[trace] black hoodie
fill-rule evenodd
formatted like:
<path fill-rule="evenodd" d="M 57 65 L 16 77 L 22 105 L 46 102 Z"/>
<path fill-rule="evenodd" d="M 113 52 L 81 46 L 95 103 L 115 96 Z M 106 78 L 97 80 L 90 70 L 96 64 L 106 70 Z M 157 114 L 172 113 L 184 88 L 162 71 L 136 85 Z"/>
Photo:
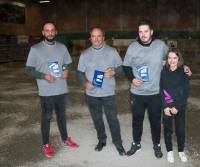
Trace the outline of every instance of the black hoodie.
<path fill-rule="evenodd" d="M 160 84 L 162 99 L 162 107 L 163 109 L 167 107 L 173 107 L 180 108 L 185 107 L 186 103 L 187 103 L 187 99 L 189 95 L 190 89 L 189 80 L 188 76 L 184 73 L 184 69 L 183 66 L 179 67 L 174 71 L 172 71 L 168 68 L 165 65 L 161 73 L 161 77 Z"/>

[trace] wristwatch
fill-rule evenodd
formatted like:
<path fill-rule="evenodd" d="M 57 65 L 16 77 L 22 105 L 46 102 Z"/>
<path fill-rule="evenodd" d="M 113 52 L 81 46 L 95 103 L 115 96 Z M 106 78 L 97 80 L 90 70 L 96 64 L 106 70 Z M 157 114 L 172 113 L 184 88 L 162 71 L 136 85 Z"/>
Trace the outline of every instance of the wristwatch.
<path fill-rule="evenodd" d="M 68 69 L 64 66 L 62 68 L 63 71 Z"/>

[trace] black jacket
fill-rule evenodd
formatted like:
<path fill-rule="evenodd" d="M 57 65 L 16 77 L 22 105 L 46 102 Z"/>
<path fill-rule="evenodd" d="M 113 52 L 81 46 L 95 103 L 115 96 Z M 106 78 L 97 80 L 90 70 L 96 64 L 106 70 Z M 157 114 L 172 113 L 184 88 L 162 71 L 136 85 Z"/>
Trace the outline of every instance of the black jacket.
<path fill-rule="evenodd" d="M 178 108 L 183 107 L 186 105 L 190 90 L 189 79 L 184 72 L 184 68 L 182 67 L 177 68 L 175 71 L 171 71 L 170 69 L 165 66 L 162 71 L 161 74 L 160 86 L 161 90 L 162 102 L 162 107 L 163 109 L 167 107 L 174 107 Z"/>

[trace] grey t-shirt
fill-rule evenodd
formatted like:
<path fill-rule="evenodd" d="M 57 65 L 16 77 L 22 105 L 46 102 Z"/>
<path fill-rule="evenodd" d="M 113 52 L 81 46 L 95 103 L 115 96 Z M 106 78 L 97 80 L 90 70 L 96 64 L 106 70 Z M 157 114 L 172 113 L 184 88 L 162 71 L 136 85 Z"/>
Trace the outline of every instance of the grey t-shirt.
<path fill-rule="evenodd" d="M 130 90 L 133 94 L 140 95 L 154 95 L 159 93 L 159 89 L 160 75 L 162 68 L 163 64 L 163 60 L 166 57 L 168 49 L 167 45 L 162 41 L 158 39 L 154 39 L 150 45 L 151 46 L 144 46 L 138 43 L 139 42 L 134 42 L 129 46 L 124 59 L 123 65 L 132 67 L 133 73 L 135 77 L 139 79 L 144 80 L 143 84 L 141 86 L 137 87 L 135 85 L 131 84 L 131 90 Z"/>
<path fill-rule="evenodd" d="M 101 49 L 95 49 L 92 47 L 90 47 L 83 52 L 80 57 L 78 67 L 78 71 L 84 72 L 86 76 L 87 80 L 91 81 L 92 83 L 94 75 L 94 71 L 96 70 L 104 72 L 108 68 L 114 68 L 118 67 L 122 65 L 122 61 L 121 58 L 116 50 L 116 49 L 113 48 L 105 44 Z M 90 96 L 99 97 L 103 97 L 110 96 L 115 94 L 115 78 L 113 77 L 109 79 L 105 78 L 103 79 L 103 83 L 101 88 L 97 87 L 91 90 L 86 89 L 86 94 Z"/>
<path fill-rule="evenodd" d="M 65 64 L 70 64 L 72 61 L 68 51 L 64 44 L 58 43 L 60 42 L 55 42 L 55 44 L 51 45 L 46 44 L 44 41 L 41 42 L 31 47 L 26 64 L 26 66 L 36 67 L 35 68 L 36 70 L 43 73 L 52 75 L 56 78 L 55 82 L 51 83 L 43 79 L 37 79 L 37 83 L 39 91 L 39 95 L 42 96 L 50 96 L 63 94 L 68 92 L 67 82 L 61 78 L 62 72 L 62 65 Z"/>

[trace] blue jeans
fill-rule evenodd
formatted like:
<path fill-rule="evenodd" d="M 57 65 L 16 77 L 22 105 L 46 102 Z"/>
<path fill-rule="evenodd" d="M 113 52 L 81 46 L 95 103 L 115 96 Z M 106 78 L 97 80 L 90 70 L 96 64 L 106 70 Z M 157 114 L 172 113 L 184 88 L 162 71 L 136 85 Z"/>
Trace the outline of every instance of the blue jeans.
<path fill-rule="evenodd" d="M 49 96 L 41 96 L 41 104 L 42 110 L 41 125 L 42 137 L 43 143 L 44 145 L 49 143 L 49 142 L 50 122 L 52 117 L 53 110 L 55 110 L 57 121 L 58 128 L 60 132 L 61 136 L 61 138 L 63 141 L 67 139 L 68 137 L 66 126 L 66 116 L 65 118 L 66 103 L 67 95 L 65 94 L 61 94 L 63 95 Z"/>
<path fill-rule="evenodd" d="M 150 123 L 151 131 L 152 138 L 153 144 L 158 144 L 160 143 L 161 123 L 161 109 L 160 96 L 159 94 L 153 95 L 139 95 L 131 94 L 131 100 L 132 120 L 132 127 L 133 141 L 136 143 L 140 143 L 141 141 L 142 134 L 143 130 L 143 122 L 145 113 L 145 109 L 149 110 L 148 111 L 148 115 Z"/>
<path fill-rule="evenodd" d="M 105 127 L 103 119 L 103 112 L 104 110 L 109 126 L 111 132 L 112 140 L 116 147 L 121 146 L 122 144 L 119 122 L 117 116 L 117 110 L 115 96 L 100 97 L 96 97 L 88 96 L 87 94 L 86 99 L 87 103 L 89 107 L 89 109 L 92 119 L 94 123 L 95 129 L 96 129 L 99 142 L 104 143 L 106 143 L 107 135 L 106 137 Z"/>

